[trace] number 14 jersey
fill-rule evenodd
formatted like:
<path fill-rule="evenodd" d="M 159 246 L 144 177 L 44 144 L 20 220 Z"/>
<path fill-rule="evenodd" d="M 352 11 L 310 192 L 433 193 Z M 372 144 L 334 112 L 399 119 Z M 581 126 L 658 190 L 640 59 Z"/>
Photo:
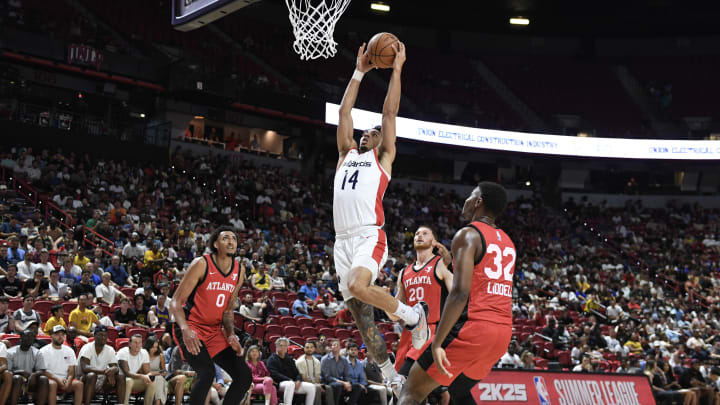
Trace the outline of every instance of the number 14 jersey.
<path fill-rule="evenodd" d="M 383 197 L 391 177 L 380 165 L 376 149 L 360 154 L 357 149 L 353 148 L 348 151 L 343 161 L 336 171 L 334 181 L 333 216 L 335 232 L 340 235 L 351 234 L 368 226 L 382 227 L 384 223 Z"/>

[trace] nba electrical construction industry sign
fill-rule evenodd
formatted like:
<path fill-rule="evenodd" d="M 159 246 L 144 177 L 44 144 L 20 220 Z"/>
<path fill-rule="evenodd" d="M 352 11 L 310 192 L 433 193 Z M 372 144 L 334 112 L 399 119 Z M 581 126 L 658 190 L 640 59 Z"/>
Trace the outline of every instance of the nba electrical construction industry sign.
<path fill-rule="evenodd" d="M 473 387 L 472 394 L 478 403 L 487 404 L 526 405 L 530 404 L 545 405 L 655 405 L 654 399 L 648 378 L 644 375 L 576 373 L 564 372 L 552 372 L 536 370 L 516 371 L 498 369 L 493 371 L 484 379 Z"/>
<path fill-rule="evenodd" d="M 720 141 L 704 140 L 677 140 L 580 137 L 494 130 L 423 121 L 413 119 L 398 117 L 396 123 L 398 137 L 418 141 L 489 150 L 565 156 L 611 158 L 685 160 L 720 160 Z M 371 128 L 381 123 L 381 114 L 353 108 L 352 113 L 354 127 L 361 130 Z M 339 118 L 339 105 L 326 102 L 326 123 L 337 125 Z"/>

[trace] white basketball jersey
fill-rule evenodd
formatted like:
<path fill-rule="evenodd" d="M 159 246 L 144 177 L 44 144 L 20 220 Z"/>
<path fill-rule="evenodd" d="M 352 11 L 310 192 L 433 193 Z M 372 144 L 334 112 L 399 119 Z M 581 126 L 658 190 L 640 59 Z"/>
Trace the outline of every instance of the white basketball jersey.
<path fill-rule="evenodd" d="M 336 234 L 345 234 L 366 226 L 377 226 L 382 227 L 384 224 L 383 197 L 389 181 L 390 177 L 378 162 L 377 148 L 361 154 L 354 148 L 348 151 L 342 163 L 336 172 L 334 180 L 334 189 L 333 212 L 334 226 Z"/>

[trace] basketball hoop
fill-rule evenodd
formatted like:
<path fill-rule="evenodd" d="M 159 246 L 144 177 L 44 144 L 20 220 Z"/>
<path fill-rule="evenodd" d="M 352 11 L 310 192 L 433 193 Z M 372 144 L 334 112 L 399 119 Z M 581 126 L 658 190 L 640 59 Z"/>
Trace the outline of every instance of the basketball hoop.
<path fill-rule="evenodd" d="M 302 60 L 316 59 L 320 57 L 327 58 L 336 55 L 336 43 L 333 38 L 334 29 L 337 22 L 349 4 L 351 0 L 320 0 L 316 6 L 312 4 L 313 0 L 285 0 L 289 11 L 289 18 L 292 25 L 295 38 L 293 45 L 294 50 L 299 54 Z"/>

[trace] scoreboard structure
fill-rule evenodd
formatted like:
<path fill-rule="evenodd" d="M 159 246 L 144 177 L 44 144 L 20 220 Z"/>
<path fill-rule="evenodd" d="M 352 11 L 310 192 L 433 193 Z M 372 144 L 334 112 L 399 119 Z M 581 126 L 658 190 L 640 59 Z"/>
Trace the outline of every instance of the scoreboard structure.
<path fill-rule="evenodd" d="M 260 1 L 261 0 L 172 0 L 172 9 L 171 24 L 176 30 L 183 31 L 190 31 L 202 27 L 235 11 Z"/>

